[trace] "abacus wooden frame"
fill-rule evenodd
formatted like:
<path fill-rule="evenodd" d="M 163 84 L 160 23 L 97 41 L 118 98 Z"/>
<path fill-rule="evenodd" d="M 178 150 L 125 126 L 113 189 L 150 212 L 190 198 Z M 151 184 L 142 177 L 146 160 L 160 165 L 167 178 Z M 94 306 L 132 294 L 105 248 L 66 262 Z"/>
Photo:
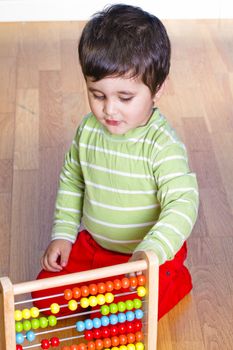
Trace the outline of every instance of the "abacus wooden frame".
<path fill-rule="evenodd" d="M 67 275 L 26 282 L 13 285 L 8 277 L 4 277 L 0 278 L 0 313 L 1 317 L 0 326 L 0 349 L 11 350 L 16 348 L 15 335 L 14 304 L 15 296 L 40 290 L 77 283 L 92 281 L 98 279 L 141 271 L 146 275 L 146 287 L 147 289 L 146 302 L 142 304 L 144 305 L 145 318 L 145 330 L 144 328 L 145 338 L 144 342 L 146 350 L 157 350 L 157 329 L 158 307 L 158 272 L 159 268 L 157 256 L 153 252 L 150 251 L 146 252 L 139 252 L 135 255 L 137 260 L 122 264 L 106 267 L 91 270 Z"/>

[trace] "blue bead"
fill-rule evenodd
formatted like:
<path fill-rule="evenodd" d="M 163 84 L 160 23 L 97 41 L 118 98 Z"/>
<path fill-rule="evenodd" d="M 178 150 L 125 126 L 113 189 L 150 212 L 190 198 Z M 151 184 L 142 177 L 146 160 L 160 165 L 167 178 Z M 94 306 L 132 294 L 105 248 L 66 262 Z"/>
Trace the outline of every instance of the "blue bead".
<path fill-rule="evenodd" d="M 87 330 L 91 330 L 93 327 L 93 321 L 91 319 L 87 319 L 84 321 L 85 327 Z"/>
<path fill-rule="evenodd" d="M 85 325 L 83 321 L 79 321 L 76 323 L 76 327 L 77 331 L 81 332 L 85 330 Z"/>
<path fill-rule="evenodd" d="M 22 344 L 24 341 L 24 337 L 22 333 L 16 333 L 16 343 L 18 344 Z"/>
<path fill-rule="evenodd" d="M 109 319 L 110 318 L 106 316 L 102 316 L 101 319 L 101 325 L 104 326 L 108 326 L 110 322 Z"/>
<path fill-rule="evenodd" d="M 124 323 L 126 320 L 126 314 L 124 313 L 120 313 L 116 316 L 118 316 L 118 322 L 120 323 Z"/>
<path fill-rule="evenodd" d="M 27 332 L 26 335 L 27 340 L 30 342 L 34 341 L 36 336 L 35 335 L 34 331 L 31 331 L 31 330 Z"/>
<path fill-rule="evenodd" d="M 96 328 L 100 328 L 101 326 L 101 322 L 100 318 L 94 318 L 93 321 L 93 327 Z"/>
<path fill-rule="evenodd" d="M 109 317 L 110 324 L 113 325 L 117 324 L 118 322 L 118 316 L 114 314 L 111 314 Z"/>
<path fill-rule="evenodd" d="M 135 315 L 136 319 L 142 319 L 144 315 L 144 313 L 141 309 L 137 309 L 136 311 L 135 309 Z"/>
<path fill-rule="evenodd" d="M 127 321 L 133 321 L 135 317 L 135 315 L 133 311 L 127 311 L 126 313 L 126 317 Z"/>

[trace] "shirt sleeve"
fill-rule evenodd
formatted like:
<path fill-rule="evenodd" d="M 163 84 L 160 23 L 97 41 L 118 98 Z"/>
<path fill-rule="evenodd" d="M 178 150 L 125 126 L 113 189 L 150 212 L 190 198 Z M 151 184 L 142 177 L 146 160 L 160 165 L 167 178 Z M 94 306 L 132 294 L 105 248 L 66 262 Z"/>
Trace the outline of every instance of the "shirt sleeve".
<path fill-rule="evenodd" d="M 78 142 L 80 130 L 79 128 L 68 153 L 65 156 L 64 164 L 60 174 L 59 184 L 55 206 L 54 221 L 52 232 L 52 240 L 57 239 L 65 239 L 71 241 L 73 244 L 76 239 L 82 215 L 84 187 L 84 181 L 79 159 L 79 153 Z"/>
<path fill-rule="evenodd" d="M 159 258 L 159 263 L 162 264 L 168 260 L 172 260 L 190 234 L 192 230 L 197 217 L 199 197 L 196 175 L 189 170 L 187 155 L 184 145 L 178 142 L 165 147 L 160 151 L 154 162 L 154 176 L 157 187 L 157 197 L 160 203 L 161 211 L 158 219 L 156 223 L 150 230 L 141 243 L 137 247 L 135 251 L 148 250 L 153 250 Z"/>

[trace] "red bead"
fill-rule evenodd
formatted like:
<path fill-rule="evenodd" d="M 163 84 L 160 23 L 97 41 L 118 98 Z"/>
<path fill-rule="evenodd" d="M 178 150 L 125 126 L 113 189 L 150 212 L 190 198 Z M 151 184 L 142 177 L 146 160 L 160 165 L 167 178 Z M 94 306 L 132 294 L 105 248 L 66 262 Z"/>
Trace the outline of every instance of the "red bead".
<path fill-rule="evenodd" d="M 53 347 L 57 347 L 60 343 L 60 341 L 58 337 L 52 337 L 50 340 L 51 346 Z"/>
<path fill-rule="evenodd" d="M 125 322 L 126 326 L 126 332 L 129 333 L 134 332 L 134 324 L 131 322 Z"/>
<path fill-rule="evenodd" d="M 114 285 L 112 281 L 108 281 L 105 283 L 106 289 L 107 290 L 105 291 L 110 292 L 114 290 Z"/>
<path fill-rule="evenodd" d="M 145 285 L 146 281 L 146 277 L 142 274 L 143 275 L 138 275 L 137 277 L 139 287 L 140 286 L 141 286 Z"/>
<path fill-rule="evenodd" d="M 137 277 L 130 277 L 130 286 L 133 288 L 137 287 L 138 283 L 138 281 Z"/>
<path fill-rule="evenodd" d="M 79 299 L 81 296 L 81 291 L 79 287 L 76 287 L 72 289 L 73 295 L 73 296 L 75 299 Z"/>
<path fill-rule="evenodd" d="M 95 350 L 95 342 L 91 341 L 92 342 L 88 342 L 87 347 L 88 350 Z"/>
<path fill-rule="evenodd" d="M 43 339 L 41 342 L 41 348 L 44 349 L 49 349 L 50 347 L 50 341 L 47 339 Z"/>
<path fill-rule="evenodd" d="M 16 350 L 23 350 L 22 346 L 19 344 L 16 345 Z"/>
<path fill-rule="evenodd" d="M 92 340 L 93 338 L 93 334 L 92 330 L 86 330 L 84 333 L 85 339 L 88 340 Z"/>
<path fill-rule="evenodd" d="M 90 292 L 89 294 L 89 290 L 88 286 L 85 286 L 85 285 L 81 287 L 81 293 L 83 297 L 85 297 L 89 296 Z"/>
<path fill-rule="evenodd" d="M 107 337 L 108 338 L 104 338 L 103 341 L 104 348 L 110 348 L 112 344 L 111 339 Z"/>
<path fill-rule="evenodd" d="M 140 331 L 142 328 L 142 321 L 140 320 L 134 320 L 133 324 L 134 326 L 135 332 Z"/>
<path fill-rule="evenodd" d="M 127 336 L 123 334 L 122 333 L 119 337 L 119 341 L 120 345 L 124 345 L 127 344 L 128 340 L 127 341 Z"/>
<path fill-rule="evenodd" d="M 102 294 L 105 293 L 106 289 L 106 287 L 105 283 L 101 282 L 97 284 L 98 292 L 98 293 Z"/>
<path fill-rule="evenodd" d="M 115 336 L 118 335 L 119 332 L 118 327 L 119 326 L 113 325 L 111 326 L 110 327 L 110 332 L 111 336 Z"/>
<path fill-rule="evenodd" d="M 110 332 L 110 328 L 108 327 L 103 327 L 102 330 L 102 335 L 104 338 L 108 338 L 111 334 Z"/>
<path fill-rule="evenodd" d="M 129 278 L 126 277 L 122 279 L 121 282 L 122 288 L 127 289 L 125 288 L 129 288 L 130 284 Z"/>
<path fill-rule="evenodd" d="M 121 287 L 121 280 L 120 279 L 116 279 L 113 281 L 114 287 L 114 289 L 117 290 L 121 289 L 122 285 Z"/>
<path fill-rule="evenodd" d="M 65 289 L 64 292 L 64 296 L 65 300 L 71 300 L 73 296 L 72 290 L 70 289 Z"/>
<path fill-rule="evenodd" d="M 98 289 L 96 284 L 92 283 L 94 284 L 90 284 L 89 287 L 89 291 L 91 295 L 96 295 L 98 293 Z"/>
<path fill-rule="evenodd" d="M 96 350 L 100 350 L 103 349 L 104 345 L 103 344 L 103 340 L 101 339 L 97 339 L 95 342 Z"/>
<path fill-rule="evenodd" d="M 119 344 L 119 337 L 115 336 L 114 335 L 111 339 L 112 344 L 113 348 L 115 346 L 116 348 Z"/>
<path fill-rule="evenodd" d="M 127 330 L 126 327 L 126 323 L 123 323 L 118 325 L 118 330 L 119 334 L 125 334 Z"/>
<path fill-rule="evenodd" d="M 93 335 L 95 339 L 97 339 L 101 338 L 102 334 L 102 331 L 99 329 L 94 329 L 93 331 Z"/>

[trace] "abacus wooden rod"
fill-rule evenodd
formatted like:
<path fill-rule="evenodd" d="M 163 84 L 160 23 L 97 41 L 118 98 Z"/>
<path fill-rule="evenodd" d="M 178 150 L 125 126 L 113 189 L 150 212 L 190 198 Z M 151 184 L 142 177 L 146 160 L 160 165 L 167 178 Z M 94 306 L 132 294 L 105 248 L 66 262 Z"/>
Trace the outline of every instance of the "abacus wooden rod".
<path fill-rule="evenodd" d="M 63 286 L 75 283 L 79 283 L 108 277 L 120 275 L 125 273 L 129 273 L 139 271 L 146 270 L 148 266 L 146 260 L 140 260 L 138 261 L 130 262 L 122 264 L 100 268 L 86 271 L 79 272 L 61 276 L 52 277 L 44 279 L 32 281 L 25 282 L 13 285 L 14 295 L 18 295 L 31 292 L 38 290 L 43 290 L 55 287 Z"/>

